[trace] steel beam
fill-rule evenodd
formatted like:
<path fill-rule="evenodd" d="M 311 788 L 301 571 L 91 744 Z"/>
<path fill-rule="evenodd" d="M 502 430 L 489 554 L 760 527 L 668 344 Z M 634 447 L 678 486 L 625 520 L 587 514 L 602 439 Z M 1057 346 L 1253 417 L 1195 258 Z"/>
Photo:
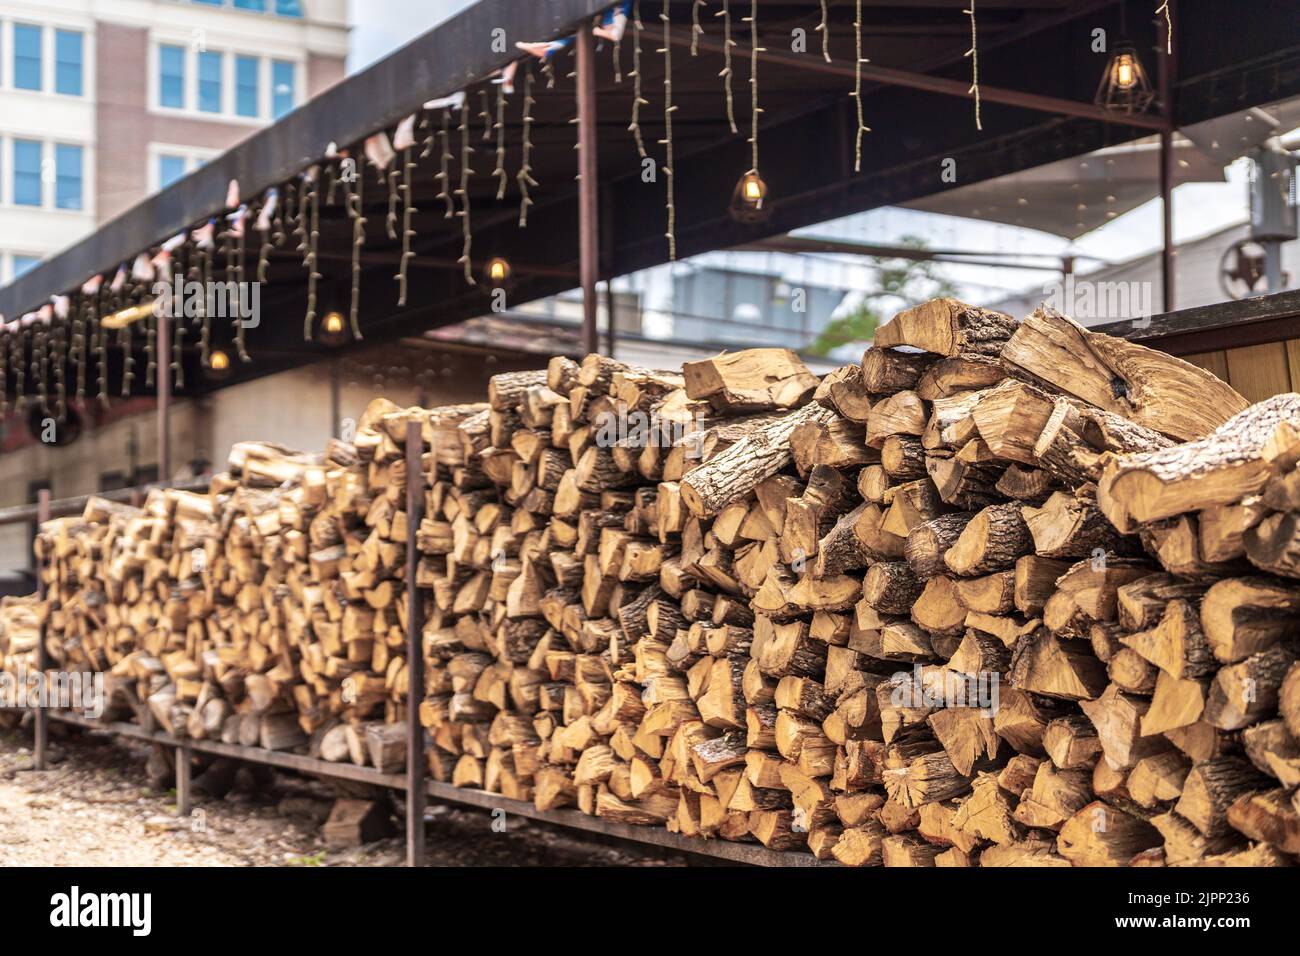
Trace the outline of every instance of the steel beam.
<path fill-rule="evenodd" d="M 580 279 L 583 296 L 583 318 L 582 341 L 585 352 L 589 354 L 599 352 L 599 340 L 597 328 L 598 302 L 596 285 L 599 278 L 599 218 L 596 113 L 596 85 L 592 31 L 589 23 L 584 22 L 576 36 L 576 67 L 579 173 L 579 237 Z"/>
<path fill-rule="evenodd" d="M 416 584 L 420 554 L 417 539 L 424 502 L 422 421 L 408 419 L 405 440 L 406 492 L 406 569 L 407 625 L 406 629 L 407 705 L 406 838 L 408 867 L 423 866 L 425 834 L 424 827 L 426 762 L 423 726 L 419 719 L 418 708 L 424 692 L 422 632 L 423 628 L 422 600 Z"/>

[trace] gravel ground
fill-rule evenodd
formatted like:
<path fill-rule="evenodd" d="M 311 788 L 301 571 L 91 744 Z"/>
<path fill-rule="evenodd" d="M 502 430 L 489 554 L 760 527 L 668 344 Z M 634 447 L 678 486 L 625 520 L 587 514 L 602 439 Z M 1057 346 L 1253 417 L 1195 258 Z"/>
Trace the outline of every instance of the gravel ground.
<path fill-rule="evenodd" d="M 0 731 L 0 866 L 398 866 L 404 862 L 404 846 L 400 836 L 353 848 L 326 848 L 319 829 L 337 793 L 332 783 L 274 770 L 256 780 L 251 769 L 241 769 L 234 789 L 222 799 L 199 799 L 191 818 L 178 818 L 174 791 L 151 791 L 145 784 L 146 744 L 52 725 L 51 770 L 32 770 L 30 730 Z M 506 833 L 493 832 L 488 811 L 435 804 L 428 809 L 426 860 L 435 866 L 685 866 L 687 857 L 652 847 L 603 840 L 562 828 L 509 817 Z M 400 804 L 394 808 L 396 832 L 400 833 Z"/>

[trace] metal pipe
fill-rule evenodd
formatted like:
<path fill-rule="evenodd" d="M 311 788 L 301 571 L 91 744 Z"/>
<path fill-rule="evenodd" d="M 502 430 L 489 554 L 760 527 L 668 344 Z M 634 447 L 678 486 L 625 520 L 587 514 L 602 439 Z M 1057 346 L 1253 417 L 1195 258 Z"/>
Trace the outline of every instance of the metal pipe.
<path fill-rule="evenodd" d="M 422 634 L 423 629 L 422 600 L 416 584 L 420 554 L 417 538 L 424 502 L 424 488 L 422 459 L 423 445 L 422 422 L 408 419 L 405 440 L 406 490 L 406 588 L 408 600 L 406 638 L 407 670 L 407 780 L 406 812 L 407 864 L 412 867 L 422 866 L 424 853 L 424 827 L 426 762 L 423 727 L 418 712 L 424 689 Z"/>
<path fill-rule="evenodd" d="M 583 293 L 583 347 L 587 354 L 599 352 L 599 340 L 597 328 L 598 303 L 596 286 L 599 276 L 599 249 L 596 110 L 596 93 L 593 42 L 590 23 L 583 23 L 576 36 L 576 66 L 579 167 L 579 226 L 580 280 Z"/>
<path fill-rule="evenodd" d="M 156 488 L 196 491 L 206 491 L 210 485 L 211 475 L 174 482 L 159 482 L 137 487 L 121 489 L 57 500 L 49 502 L 47 514 L 42 518 L 39 504 L 0 509 L 0 526 L 48 520 L 53 517 L 61 517 L 78 514 L 84 510 L 87 502 L 93 497 L 119 502 L 128 502 L 137 506 L 147 491 Z"/>
<path fill-rule="evenodd" d="M 1175 311 L 1176 294 L 1175 251 L 1173 228 L 1173 192 L 1175 180 L 1175 159 L 1172 138 L 1174 124 L 1173 89 L 1176 49 L 1173 53 L 1158 50 L 1158 87 L 1161 110 L 1167 126 L 1160 131 L 1160 188 L 1162 203 L 1162 223 L 1163 237 L 1161 258 L 1163 297 L 1163 312 Z M 1175 0 L 1169 0 L 1169 12 L 1172 17 L 1175 13 Z M 1174 43 L 1172 33 L 1169 38 L 1170 49 Z"/>
<path fill-rule="evenodd" d="M 38 629 L 38 642 L 36 652 L 36 664 L 40 683 L 34 718 L 34 768 L 39 771 L 46 770 L 48 765 L 48 714 L 45 708 L 46 671 L 49 666 L 47 643 L 47 618 L 42 617 Z M 37 491 L 37 534 L 41 525 L 50 519 L 50 492 L 47 487 Z M 35 563 L 38 601 L 44 603 L 47 590 L 38 559 Z"/>
<path fill-rule="evenodd" d="M 981 100 L 1053 114 L 1079 117 L 1101 122 L 1155 130 L 1168 129 L 1170 120 L 1166 117 L 1140 114 L 1118 115 L 1093 104 L 980 84 Z M 970 97 L 970 84 L 964 80 L 956 80 L 903 70 L 862 63 L 861 78 L 889 85 L 966 98 Z M 758 55 L 760 60 L 791 68 L 849 78 L 855 77 L 855 68 L 837 63 L 827 63 L 819 57 L 785 53 L 772 50 L 761 50 Z M 721 55 L 724 42 L 707 38 L 695 38 L 698 48 Z M 689 47 L 693 41 L 688 31 L 674 30 L 669 41 L 675 45 Z M 733 43 L 732 57 L 748 57 L 751 52 L 747 44 Z"/>

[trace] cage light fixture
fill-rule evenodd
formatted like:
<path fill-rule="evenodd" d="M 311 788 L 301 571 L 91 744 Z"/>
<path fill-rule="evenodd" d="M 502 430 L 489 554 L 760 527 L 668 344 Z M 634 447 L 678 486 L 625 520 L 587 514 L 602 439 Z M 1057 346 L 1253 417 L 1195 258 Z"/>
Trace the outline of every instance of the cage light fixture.
<path fill-rule="evenodd" d="M 750 224 L 762 222 L 769 217 L 771 211 L 768 202 L 768 186 L 756 170 L 750 170 L 740 177 L 735 188 L 729 209 L 729 215 L 737 221 Z"/>
<path fill-rule="evenodd" d="M 1151 83 L 1134 46 L 1127 42 L 1119 42 L 1108 62 L 1095 98 L 1096 105 L 1115 112 L 1131 115 L 1145 112 L 1154 100 L 1155 96 Z"/>
<path fill-rule="evenodd" d="M 339 310 L 332 309 L 322 317 L 319 330 L 320 339 L 325 345 L 336 346 L 343 344 L 347 339 L 348 335 L 347 319 Z"/>

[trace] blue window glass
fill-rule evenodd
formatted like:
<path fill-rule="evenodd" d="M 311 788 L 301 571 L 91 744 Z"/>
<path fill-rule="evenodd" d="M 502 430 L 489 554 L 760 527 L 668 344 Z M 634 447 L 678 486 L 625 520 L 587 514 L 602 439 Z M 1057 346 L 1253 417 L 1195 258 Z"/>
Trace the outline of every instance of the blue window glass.
<path fill-rule="evenodd" d="M 273 117 L 277 119 L 289 112 L 295 107 L 295 66 L 292 62 L 276 60 L 272 64 Z"/>
<path fill-rule="evenodd" d="M 181 108 L 185 107 L 185 51 L 183 47 L 164 45 L 159 47 L 159 68 L 160 72 L 159 95 L 159 105 L 164 107 Z"/>
<path fill-rule="evenodd" d="M 15 205 L 38 206 L 42 205 L 42 144 L 37 141 L 14 139 L 13 144 L 13 167 L 14 171 L 13 190 L 13 201 Z"/>
<path fill-rule="evenodd" d="M 80 146 L 57 144 L 55 148 L 55 208 L 78 210 L 83 209 L 83 148 Z"/>
<path fill-rule="evenodd" d="M 254 57 L 238 56 L 236 60 L 236 111 L 238 115 L 248 117 L 257 117 L 259 113 L 259 82 L 260 60 Z"/>
<path fill-rule="evenodd" d="M 201 51 L 198 55 L 198 107 L 200 111 L 219 114 L 222 110 L 222 85 L 223 55 L 217 52 Z"/>
<path fill-rule="evenodd" d="M 234 0 L 234 7 L 240 9 L 262 12 L 266 11 L 266 0 Z"/>
<path fill-rule="evenodd" d="M 276 0 L 275 5 L 275 12 L 280 15 L 291 17 L 303 17 L 302 6 L 300 0 Z"/>
<path fill-rule="evenodd" d="M 62 94 L 78 96 L 83 95 L 83 34 L 77 31 L 55 30 L 55 92 Z"/>
<path fill-rule="evenodd" d="M 158 160 L 158 183 L 161 190 L 182 177 L 185 173 L 186 164 L 184 157 L 172 155 L 159 155 Z"/>
<path fill-rule="evenodd" d="M 33 268 L 41 261 L 39 257 L 20 255 L 13 255 L 13 278 L 16 279 L 23 274 Z"/>
<path fill-rule="evenodd" d="M 35 26 L 15 24 L 13 28 L 14 46 L 13 78 L 15 89 L 38 90 L 42 88 L 41 80 L 42 66 L 41 62 L 42 28 Z"/>
<path fill-rule="evenodd" d="M 203 4 L 221 6 L 226 0 L 193 0 L 193 2 Z"/>

